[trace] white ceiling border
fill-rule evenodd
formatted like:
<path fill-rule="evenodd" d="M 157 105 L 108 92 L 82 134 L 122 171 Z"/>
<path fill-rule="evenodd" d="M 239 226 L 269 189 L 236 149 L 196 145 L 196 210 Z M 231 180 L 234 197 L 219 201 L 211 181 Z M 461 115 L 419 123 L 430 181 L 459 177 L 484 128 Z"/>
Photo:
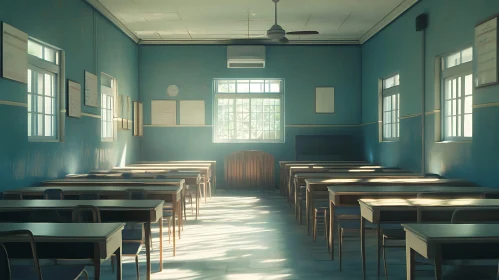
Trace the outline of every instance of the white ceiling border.
<path fill-rule="evenodd" d="M 139 40 L 139 45 L 236 45 L 253 44 L 276 45 L 358 45 L 361 43 L 357 40 L 353 39 L 341 40 L 343 39 L 331 40 L 291 40 L 287 43 L 284 44 L 279 42 L 276 42 L 269 40 L 235 39 L 229 39 L 225 40 Z"/>
<path fill-rule="evenodd" d="M 87 4 L 88 3 L 110 21 L 123 32 L 131 39 L 136 43 L 139 43 L 140 39 L 129 29 L 117 18 L 101 3 L 97 0 L 86 0 Z"/>
<path fill-rule="evenodd" d="M 360 44 L 363 44 L 378 33 L 379 32 L 388 25 L 395 20 L 406 11 L 414 5 L 420 1 L 421 0 L 405 0 L 398 6 L 387 15 L 379 22 L 360 38 Z"/>

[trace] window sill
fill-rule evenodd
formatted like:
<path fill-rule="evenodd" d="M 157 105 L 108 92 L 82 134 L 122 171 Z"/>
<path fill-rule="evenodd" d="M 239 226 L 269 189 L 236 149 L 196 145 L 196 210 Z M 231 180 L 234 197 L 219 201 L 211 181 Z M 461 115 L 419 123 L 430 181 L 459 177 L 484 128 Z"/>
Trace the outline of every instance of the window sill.
<path fill-rule="evenodd" d="M 397 140 L 393 139 L 395 140 L 382 140 L 381 144 L 382 143 L 395 143 L 399 142 L 398 138 Z"/>
<path fill-rule="evenodd" d="M 113 143 L 114 141 L 114 139 L 101 139 L 101 142 L 108 143 Z"/>
<path fill-rule="evenodd" d="M 440 141 L 434 142 L 438 144 L 457 143 L 462 144 L 467 144 L 472 143 L 472 140 L 447 140 L 443 141 Z"/>
<path fill-rule="evenodd" d="M 50 139 L 36 138 L 32 139 L 28 138 L 28 142 L 41 142 L 52 143 L 56 143 L 61 142 L 57 139 Z"/>

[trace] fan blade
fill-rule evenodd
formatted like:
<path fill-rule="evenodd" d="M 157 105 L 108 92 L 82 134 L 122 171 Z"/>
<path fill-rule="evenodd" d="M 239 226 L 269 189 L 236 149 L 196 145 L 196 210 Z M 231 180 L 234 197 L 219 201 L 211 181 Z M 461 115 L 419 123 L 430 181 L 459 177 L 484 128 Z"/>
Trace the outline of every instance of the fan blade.
<path fill-rule="evenodd" d="M 289 43 L 289 40 L 285 37 L 282 38 L 278 41 L 281 43 Z"/>
<path fill-rule="evenodd" d="M 320 33 L 317 31 L 291 31 L 293 32 L 288 32 L 285 34 L 290 35 L 317 35 Z"/>

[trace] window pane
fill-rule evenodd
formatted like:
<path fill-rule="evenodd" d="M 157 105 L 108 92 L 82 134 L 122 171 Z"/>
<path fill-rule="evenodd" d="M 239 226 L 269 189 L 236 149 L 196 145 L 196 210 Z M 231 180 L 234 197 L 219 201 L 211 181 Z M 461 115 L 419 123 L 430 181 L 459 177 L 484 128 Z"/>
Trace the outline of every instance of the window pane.
<path fill-rule="evenodd" d="M 461 137 L 462 135 L 461 131 L 462 129 L 462 117 L 460 116 L 458 117 L 457 118 L 457 126 L 456 124 L 457 129 L 457 133 L 456 135 L 457 137 Z"/>
<path fill-rule="evenodd" d="M 45 78 L 44 83 L 44 94 L 48 96 L 52 96 L 52 76 L 48 74 L 45 74 L 44 77 Z"/>
<path fill-rule="evenodd" d="M 252 80 L 250 84 L 250 92 L 255 93 L 263 93 L 264 91 L 264 80 Z"/>
<path fill-rule="evenodd" d="M 270 84 L 270 92 L 273 93 L 277 93 L 281 92 L 281 81 L 271 81 Z"/>
<path fill-rule="evenodd" d="M 445 104 L 445 116 L 449 116 L 452 115 L 452 101 L 448 100 L 450 101 L 446 101 Z"/>
<path fill-rule="evenodd" d="M 457 102 L 457 114 L 460 115 L 462 114 L 462 108 L 461 99 L 458 99 Z"/>
<path fill-rule="evenodd" d="M 400 85 L 400 77 L 398 73 L 394 78 L 396 80 L 394 82 L 396 86 Z"/>
<path fill-rule="evenodd" d="M 458 100 L 454 99 L 452 101 L 452 115 L 455 115 L 453 116 L 457 115 L 457 101 Z"/>
<path fill-rule="evenodd" d="M 467 96 L 466 98 L 465 96 L 464 112 L 465 114 L 472 113 L 472 96 Z"/>
<path fill-rule="evenodd" d="M 452 79 L 446 79 L 445 82 L 445 99 L 447 100 L 452 98 Z"/>
<path fill-rule="evenodd" d="M 470 114 L 464 116 L 464 137 L 472 137 L 472 115 Z"/>
<path fill-rule="evenodd" d="M 227 93 L 229 92 L 228 83 L 222 81 L 218 81 L 217 92 L 222 93 Z"/>
<path fill-rule="evenodd" d="M 461 53 L 459 52 L 448 56 L 447 59 L 446 64 L 446 68 L 450 68 L 455 66 L 459 64 L 460 64 L 460 59 Z"/>
<path fill-rule="evenodd" d="M 43 100 L 43 96 L 37 96 L 37 112 L 41 113 L 42 112 L 44 111 Z"/>
<path fill-rule="evenodd" d="M 388 97 L 384 97 L 384 111 L 390 111 L 391 109 L 391 98 L 389 95 Z"/>
<path fill-rule="evenodd" d="M 471 95 L 473 92 L 473 77 L 470 73 L 470 75 L 466 75 L 465 78 L 464 83 L 465 81 L 465 95 Z"/>
<path fill-rule="evenodd" d="M 28 136 L 32 136 L 32 114 L 30 113 L 28 113 Z"/>
<path fill-rule="evenodd" d="M 384 89 L 387 89 L 393 87 L 395 85 L 395 81 L 394 77 L 391 77 L 384 80 Z"/>
<path fill-rule="evenodd" d="M 28 42 L 28 54 L 41 58 L 43 58 L 43 49 L 42 45 L 36 43 L 30 40 Z"/>
<path fill-rule="evenodd" d="M 28 70 L 28 74 L 27 79 L 28 77 L 27 89 L 28 93 L 31 93 L 32 91 L 32 72 L 29 68 Z"/>
<path fill-rule="evenodd" d="M 43 94 L 44 90 L 44 75 L 39 73 L 37 73 L 38 78 L 37 81 L 38 84 L 36 93 L 39 94 Z"/>
<path fill-rule="evenodd" d="M 452 129 L 452 136 L 456 136 L 457 134 L 457 128 L 456 126 L 457 122 L 457 118 L 458 117 L 454 116 L 452 118 L 452 124 L 453 122 Z"/>
<path fill-rule="evenodd" d="M 454 79 L 452 81 L 452 98 L 457 98 L 457 81 L 458 80 Z"/>
<path fill-rule="evenodd" d="M 44 118 L 43 114 L 37 114 L 37 121 L 38 125 L 37 130 L 38 133 L 36 134 L 39 136 L 43 136 L 43 126 Z"/>
<path fill-rule="evenodd" d="M 44 113 L 47 114 L 54 114 L 53 109 L 53 101 L 54 99 L 49 97 L 45 97 L 45 108 Z"/>
<path fill-rule="evenodd" d="M 45 116 L 45 136 L 52 136 L 54 135 L 52 131 L 52 117 L 50 116 Z"/>
<path fill-rule="evenodd" d="M 51 62 L 55 64 L 56 62 L 55 56 L 55 52 L 54 50 L 47 47 L 44 47 L 44 59 L 47 61 Z"/>
<path fill-rule="evenodd" d="M 473 48 L 471 47 L 462 51 L 462 56 L 461 63 L 465 63 L 471 61 L 472 61 L 473 57 Z"/>
<path fill-rule="evenodd" d="M 446 117 L 445 127 L 446 131 L 446 134 L 444 134 L 448 137 L 452 136 L 452 117 Z"/>
<path fill-rule="evenodd" d="M 27 96 L 28 112 L 31 112 L 32 110 L 32 96 L 33 95 L 29 94 Z"/>
<path fill-rule="evenodd" d="M 238 80 L 237 83 L 237 92 L 240 93 L 249 93 L 249 80 Z"/>

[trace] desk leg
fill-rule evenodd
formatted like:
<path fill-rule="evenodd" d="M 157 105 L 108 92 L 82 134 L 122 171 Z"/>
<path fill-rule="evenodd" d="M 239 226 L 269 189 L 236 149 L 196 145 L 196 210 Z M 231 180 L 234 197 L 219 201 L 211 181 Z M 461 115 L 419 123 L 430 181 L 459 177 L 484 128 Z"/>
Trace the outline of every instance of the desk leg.
<path fill-rule="evenodd" d="M 381 239 L 382 241 L 381 232 L 380 223 L 378 222 L 376 226 L 377 228 L 377 275 L 379 279 L 380 273 L 380 262 L 381 244 Z"/>
<path fill-rule="evenodd" d="M 196 212 L 196 215 L 195 219 L 197 220 L 198 219 L 199 211 L 199 193 L 200 191 L 199 184 L 196 184 L 196 207 L 195 205 L 196 209 L 195 208 Z"/>
<path fill-rule="evenodd" d="M 183 227 L 182 214 L 182 205 L 181 198 L 180 200 L 176 202 L 176 205 L 178 210 L 179 216 L 179 221 L 178 230 L 179 240 L 181 237 L 181 228 Z"/>
<path fill-rule="evenodd" d="M 406 275 L 407 280 L 414 280 L 415 278 L 415 252 L 406 242 Z"/>
<path fill-rule="evenodd" d="M 309 192 L 310 191 L 306 190 L 306 202 L 305 209 L 307 230 L 309 227 L 309 221 L 310 223 L 309 218 L 309 201 L 310 197 Z"/>
<path fill-rule="evenodd" d="M 310 197 L 309 207 L 310 207 L 311 216 L 312 216 L 308 226 L 307 227 L 307 234 L 310 235 L 310 226 L 314 223 L 315 219 L 315 202 L 313 197 Z M 312 196 L 312 193 L 311 194 Z"/>
<path fill-rule="evenodd" d="M 177 196 L 175 194 L 173 198 L 172 216 L 172 221 L 173 225 L 172 230 L 173 236 L 173 256 L 177 255 L 176 254 L 176 207 Z"/>
<path fill-rule="evenodd" d="M 438 246 L 436 251 L 434 263 L 435 267 L 435 280 L 442 280 L 442 257 L 441 253 L 440 246 Z"/>
<path fill-rule="evenodd" d="M 117 272 L 116 278 L 117 280 L 121 280 L 122 278 L 122 253 L 121 246 L 115 251 Z M 150 279 L 150 276 L 147 278 Z M 100 264 L 100 259 L 99 262 Z"/>
<path fill-rule="evenodd" d="M 93 260 L 94 266 L 94 278 L 97 280 L 101 279 L 100 278 L 101 265 L 100 254 L 100 249 L 98 245 L 94 245 L 94 256 Z M 111 258 L 111 261 L 113 261 L 113 258 Z M 120 278 L 117 279 L 121 279 L 121 276 Z M 121 253 L 121 250 L 120 251 Z"/>
<path fill-rule="evenodd" d="M 160 218 L 159 221 L 159 241 L 160 255 L 159 253 L 160 261 L 160 272 L 163 271 L 163 218 Z"/>
<path fill-rule="evenodd" d="M 151 278 L 151 247 L 150 249 L 151 243 L 151 223 L 149 222 L 147 222 L 144 224 L 145 228 L 145 241 L 146 253 L 146 257 L 147 279 L 150 280 Z"/>
<path fill-rule="evenodd" d="M 334 204 L 330 199 L 330 221 L 329 219 L 330 226 L 329 231 L 330 229 L 329 239 L 329 243 L 328 248 L 330 248 L 331 252 L 331 259 L 334 260 L 334 240 L 335 224 Z"/>
<path fill-rule="evenodd" d="M 203 192 L 204 196 L 204 200 L 206 204 L 207 200 L 207 187 L 206 180 L 203 185 L 203 189 L 205 190 Z"/>
<path fill-rule="evenodd" d="M 360 220 L 360 226 L 361 244 L 361 252 L 362 264 L 363 278 L 366 279 L 366 272 L 365 253 L 365 222 L 363 217 L 361 217 Z"/>

